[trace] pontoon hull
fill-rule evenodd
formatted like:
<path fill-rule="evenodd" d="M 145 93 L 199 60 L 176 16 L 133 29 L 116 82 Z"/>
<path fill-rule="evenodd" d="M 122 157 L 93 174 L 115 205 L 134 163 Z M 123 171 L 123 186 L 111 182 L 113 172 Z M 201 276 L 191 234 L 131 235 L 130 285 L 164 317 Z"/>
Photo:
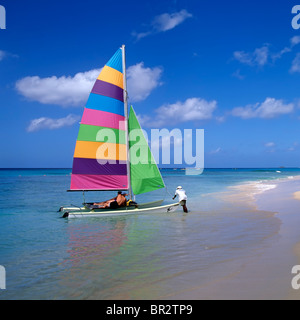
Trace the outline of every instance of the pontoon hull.
<path fill-rule="evenodd" d="M 126 207 L 114 210 L 107 209 L 89 210 L 83 207 L 83 210 L 69 211 L 65 210 L 68 208 L 64 208 L 64 213 L 62 217 L 66 218 L 87 217 L 109 217 L 129 215 L 143 214 L 152 213 L 168 213 L 176 211 L 179 207 L 179 203 L 174 203 L 176 204 L 172 204 L 161 206 L 142 208 Z"/>

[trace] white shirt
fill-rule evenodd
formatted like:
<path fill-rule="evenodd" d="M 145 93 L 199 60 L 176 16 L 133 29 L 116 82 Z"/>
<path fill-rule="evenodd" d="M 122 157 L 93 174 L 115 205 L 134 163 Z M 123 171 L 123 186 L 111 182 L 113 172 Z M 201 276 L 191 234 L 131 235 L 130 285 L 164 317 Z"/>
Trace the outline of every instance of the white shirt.
<path fill-rule="evenodd" d="M 179 202 L 183 200 L 187 200 L 187 197 L 184 189 L 177 189 L 175 193 L 176 196 L 177 194 L 179 198 Z"/>

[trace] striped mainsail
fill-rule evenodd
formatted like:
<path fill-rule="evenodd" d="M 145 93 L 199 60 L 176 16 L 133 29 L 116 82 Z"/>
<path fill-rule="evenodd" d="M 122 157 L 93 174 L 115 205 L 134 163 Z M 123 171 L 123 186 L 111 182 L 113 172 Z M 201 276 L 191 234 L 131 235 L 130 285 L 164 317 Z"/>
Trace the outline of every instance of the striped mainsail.
<path fill-rule="evenodd" d="M 73 159 L 73 166 L 71 178 L 71 190 L 128 190 L 127 163 L 127 144 L 125 131 L 126 127 L 125 123 L 124 104 L 123 54 L 121 47 L 113 56 L 103 68 L 92 89 L 85 107 L 81 121 Z"/>

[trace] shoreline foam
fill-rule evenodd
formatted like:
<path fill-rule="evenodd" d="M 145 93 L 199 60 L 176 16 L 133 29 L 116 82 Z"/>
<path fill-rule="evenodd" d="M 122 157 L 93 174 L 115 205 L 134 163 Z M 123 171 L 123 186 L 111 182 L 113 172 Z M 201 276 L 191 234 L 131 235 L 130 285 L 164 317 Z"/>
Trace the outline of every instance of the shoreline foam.
<path fill-rule="evenodd" d="M 277 234 L 271 236 L 271 240 L 266 247 L 257 248 L 262 251 L 259 255 L 253 256 L 243 261 L 237 261 L 240 265 L 240 272 L 230 278 L 222 280 L 218 285 L 213 286 L 216 298 L 223 299 L 224 295 L 232 299 L 259 299 L 263 300 L 267 299 L 278 300 L 300 300 L 300 290 L 294 290 L 291 285 L 292 278 L 294 277 L 291 272 L 294 265 L 300 264 L 300 234 L 298 226 L 300 225 L 300 216 L 299 209 L 300 191 L 295 191 L 300 189 L 300 176 L 291 176 L 287 177 L 270 180 L 250 181 L 238 185 L 227 187 L 228 190 L 217 195 L 222 199 L 238 206 L 247 204 L 252 212 L 270 212 L 270 218 L 276 218 L 281 222 Z"/>
<path fill-rule="evenodd" d="M 252 270 L 259 270 L 266 267 L 270 272 L 263 272 L 265 278 L 261 280 L 273 289 L 274 293 L 274 297 L 265 297 L 272 299 L 300 299 L 300 290 L 294 290 L 291 286 L 291 281 L 293 277 L 291 273 L 292 267 L 300 262 L 300 233 L 298 227 L 300 223 L 300 216 L 298 208 L 298 200 L 300 200 L 300 192 L 294 190 L 299 190 L 300 184 L 300 176 L 292 176 L 282 179 L 271 180 L 260 182 L 256 186 L 259 191 L 252 195 L 255 207 L 259 210 L 273 212 L 280 219 L 281 223 L 280 229 L 278 233 L 279 236 L 272 246 L 265 251 L 263 256 L 252 267 L 248 268 L 248 273 Z M 276 298 L 275 290 L 278 290 Z"/>

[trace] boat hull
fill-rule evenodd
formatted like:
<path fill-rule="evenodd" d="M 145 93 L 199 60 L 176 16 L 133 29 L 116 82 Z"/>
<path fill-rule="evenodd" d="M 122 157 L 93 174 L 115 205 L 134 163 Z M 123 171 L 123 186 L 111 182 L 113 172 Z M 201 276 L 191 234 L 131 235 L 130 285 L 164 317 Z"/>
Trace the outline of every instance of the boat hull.
<path fill-rule="evenodd" d="M 88 207 L 84 206 L 80 207 L 81 206 L 75 207 L 76 206 L 72 206 L 68 207 L 60 207 L 59 212 L 78 212 L 76 211 L 85 212 L 90 211 L 92 210 Z M 141 209 L 153 207 L 157 207 L 161 205 L 163 201 L 164 200 L 158 200 L 156 201 L 150 202 L 139 204 L 138 203 L 138 208 Z M 93 209 L 93 212 L 99 212 L 97 211 L 104 212 L 102 211 L 106 212 L 110 209 Z M 120 208 L 113 209 L 116 210 L 124 210 L 124 208 L 122 207 Z M 127 209 L 131 209 L 134 207 L 130 207 Z"/>
<path fill-rule="evenodd" d="M 64 210 L 62 218 L 69 218 L 92 217 L 112 217 L 128 215 L 132 215 L 152 213 L 170 213 L 175 211 L 179 208 L 179 203 L 174 203 L 176 204 L 171 204 L 162 206 L 158 206 L 142 208 L 126 207 L 114 210 L 107 209 L 93 210 L 88 210 L 84 207 L 83 210 L 69 211 Z"/>

